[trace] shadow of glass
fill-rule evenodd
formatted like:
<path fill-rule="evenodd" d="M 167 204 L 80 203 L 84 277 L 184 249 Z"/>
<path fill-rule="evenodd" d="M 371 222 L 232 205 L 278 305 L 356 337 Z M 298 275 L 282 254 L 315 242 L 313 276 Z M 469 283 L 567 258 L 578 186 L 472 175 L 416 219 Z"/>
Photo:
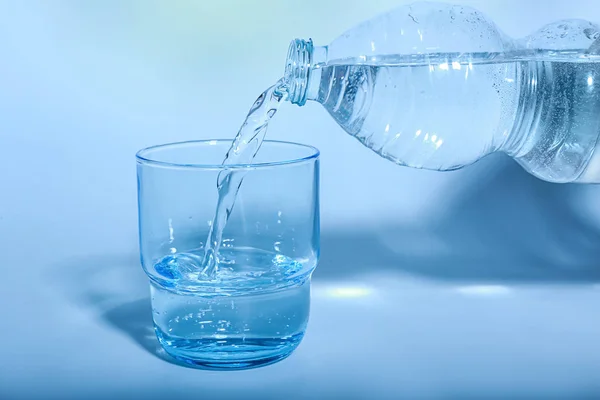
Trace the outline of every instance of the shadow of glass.
<path fill-rule="evenodd" d="M 88 312 L 94 315 L 103 323 L 127 336 L 149 353 L 164 361 L 181 366 L 190 367 L 171 357 L 162 349 L 154 332 L 148 280 L 141 267 L 137 255 L 102 255 L 68 260 L 52 270 L 48 280 L 74 305 L 83 308 Z"/>
<path fill-rule="evenodd" d="M 381 270 L 407 273 L 432 279 L 485 282 L 540 283 L 581 283 L 600 282 L 600 228 L 576 210 L 579 185 L 553 184 L 541 181 L 525 172 L 515 163 L 507 163 L 495 176 L 482 178 L 475 175 L 453 190 L 453 197 L 444 195 L 431 209 L 444 211 L 431 219 L 412 226 L 402 226 L 392 223 L 367 230 L 324 231 L 321 240 L 321 259 L 314 278 L 334 279 Z"/>

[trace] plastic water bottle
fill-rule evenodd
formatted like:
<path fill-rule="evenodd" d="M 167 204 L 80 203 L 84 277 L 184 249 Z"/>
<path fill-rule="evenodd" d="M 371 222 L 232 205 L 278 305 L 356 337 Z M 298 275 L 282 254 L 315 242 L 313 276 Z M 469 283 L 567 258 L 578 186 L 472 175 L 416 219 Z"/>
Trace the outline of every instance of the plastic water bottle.
<path fill-rule="evenodd" d="M 415 3 L 392 11 L 365 22 L 341 35 L 328 46 L 313 46 L 312 41 L 296 40 L 291 43 L 286 64 L 285 79 L 289 101 L 301 106 L 309 99 L 321 103 L 344 130 L 381 156 L 401 165 L 438 170 L 453 170 L 468 165 L 495 151 L 502 151 L 513 157 L 530 173 L 546 181 L 600 183 L 600 151 L 598 141 L 600 130 L 600 27 L 584 20 L 565 20 L 547 25 L 530 36 L 517 40 L 507 37 L 481 12 L 467 7 L 436 3 Z"/>

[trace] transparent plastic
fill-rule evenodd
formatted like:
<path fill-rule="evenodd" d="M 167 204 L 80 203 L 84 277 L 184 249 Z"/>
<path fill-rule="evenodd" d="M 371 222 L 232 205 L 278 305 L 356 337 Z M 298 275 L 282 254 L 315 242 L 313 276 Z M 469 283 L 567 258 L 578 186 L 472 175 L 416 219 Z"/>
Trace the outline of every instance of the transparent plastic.
<path fill-rule="evenodd" d="M 302 106 L 308 101 L 318 101 L 345 131 L 381 156 L 401 165 L 437 170 L 454 170 L 470 164 L 495 151 L 505 152 L 518 161 L 527 171 L 546 181 L 600 183 L 600 151 L 596 151 L 600 132 L 600 28 L 593 23 L 581 20 L 565 20 L 550 24 L 522 39 L 510 39 L 486 16 L 472 8 L 441 3 L 423 2 L 401 7 L 367 21 L 341 35 L 328 46 L 313 46 L 312 41 L 294 40 L 289 47 L 284 79 L 289 92 L 288 101 Z"/>

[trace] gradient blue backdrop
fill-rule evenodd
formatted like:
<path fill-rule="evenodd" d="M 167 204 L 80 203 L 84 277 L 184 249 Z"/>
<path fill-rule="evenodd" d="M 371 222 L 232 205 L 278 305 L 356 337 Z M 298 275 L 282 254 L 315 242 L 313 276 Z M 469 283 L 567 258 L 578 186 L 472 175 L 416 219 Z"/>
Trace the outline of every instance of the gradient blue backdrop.
<path fill-rule="evenodd" d="M 494 156 L 468 169 L 448 174 L 404 169 L 380 159 L 345 134 L 318 105 L 284 107 L 271 126 L 270 138 L 310 143 L 322 149 L 322 261 L 315 275 L 311 323 L 304 343 L 290 359 L 268 368 L 234 373 L 203 372 L 177 366 L 162 359 L 152 332 L 146 281 L 138 262 L 135 170 L 134 153 L 142 147 L 171 141 L 233 137 L 254 98 L 281 75 L 289 40 L 300 36 L 324 45 L 355 23 L 406 1 L 398 0 L 356 0 L 80 1 L 0 1 L 0 277 L 0 398 L 202 398 L 318 399 L 477 398 L 600 398 L 600 320 L 600 187 L 554 185 L 535 180 L 506 158 Z M 600 3 L 589 0 L 463 0 L 485 12 L 510 36 L 523 36 L 552 20 L 578 17 L 600 22 Z"/>

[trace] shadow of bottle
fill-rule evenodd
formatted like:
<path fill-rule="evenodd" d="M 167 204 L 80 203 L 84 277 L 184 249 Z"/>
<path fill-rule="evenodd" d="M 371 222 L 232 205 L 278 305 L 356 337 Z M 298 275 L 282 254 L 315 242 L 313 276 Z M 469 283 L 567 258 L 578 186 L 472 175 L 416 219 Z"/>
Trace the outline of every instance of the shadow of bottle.
<path fill-rule="evenodd" d="M 391 215 L 388 223 L 366 229 L 323 232 L 321 243 L 321 260 L 315 274 L 316 279 L 336 279 L 381 270 L 392 273 L 401 272 L 437 280 L 453 280 L 475 282 L 518 283 L 560 283 L 564 284 L 600 282 L 600 227 L 577 209 L 580 205 L 577 197 L 585 186 L 546 183 L 524 172 L 515 162 L 505 161 L 493 176 L 480 176 L 475 173 L 465 174 L 460 186 L 440 196 L 430 208 L 443 211 L 428 220 L 408 226 L 397 224 Z"/>

